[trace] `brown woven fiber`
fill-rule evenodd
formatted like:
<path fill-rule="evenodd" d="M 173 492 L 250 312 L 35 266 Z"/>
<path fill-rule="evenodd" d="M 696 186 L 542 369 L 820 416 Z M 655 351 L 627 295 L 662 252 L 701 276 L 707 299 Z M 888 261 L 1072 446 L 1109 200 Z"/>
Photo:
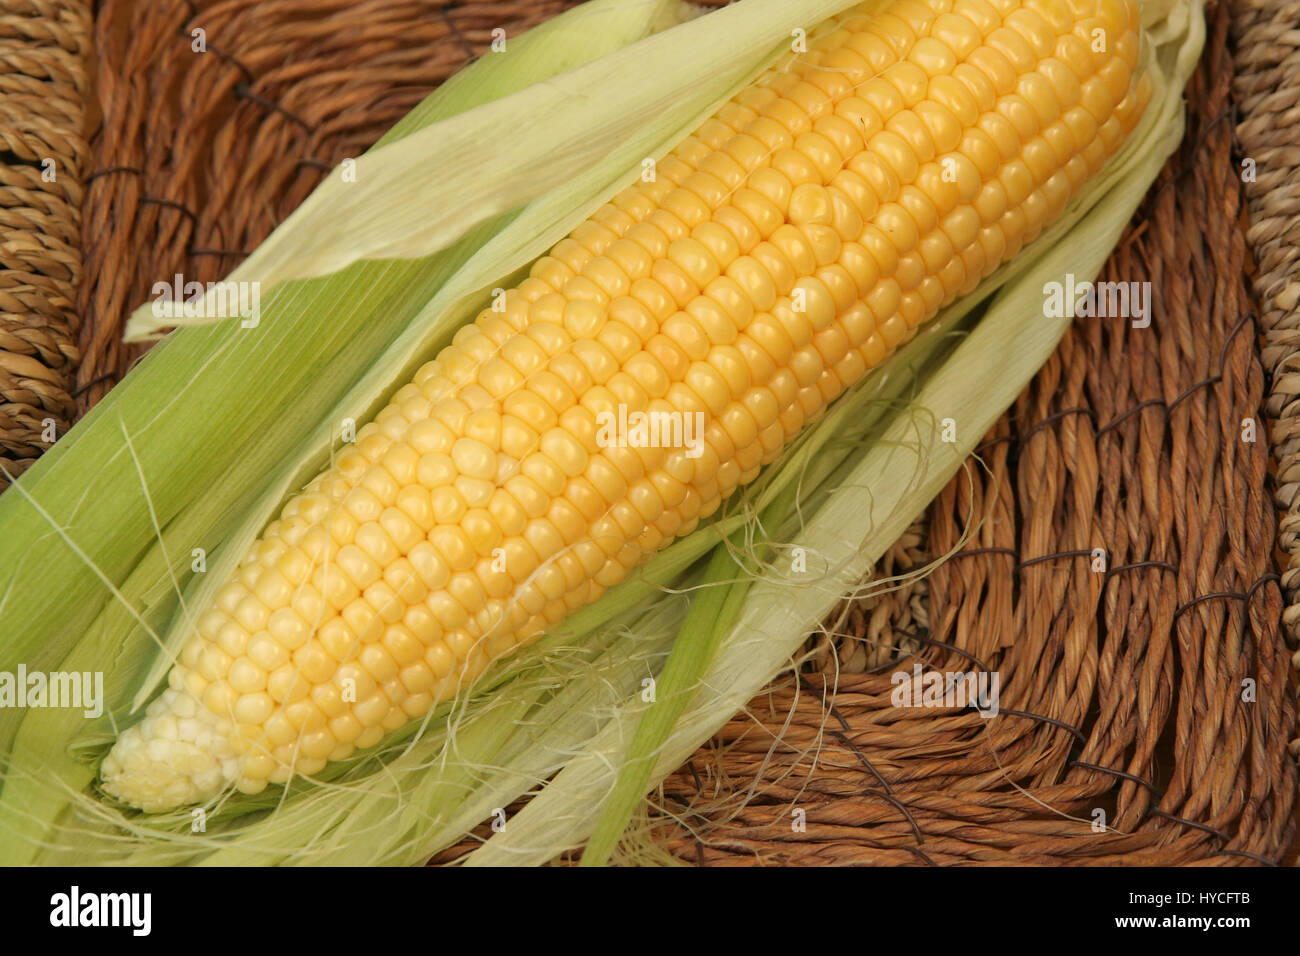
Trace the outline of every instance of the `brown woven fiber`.
<path fill-rule="evenodd" d="M 91 24 L 88 6 L 79 0 L 0 0 L 0 470 L 0 490 L 8 484 L 5 474 L 18 475 L 35 460 L 56 435 L 63 435 L 76 417 L 71 385 L 78 358 L 76 296 L 81 270 L 80 210 L 88 149 L 83 128 L 87 87 L 85 67 Z"/>
<path fill-rule="evenodd" d="M 915 571 L 977 528 L 962 552 L 927 576 L 842 607 L 809 644 L 798 674 L 779 679 L 660 789 L 649 833 L 680 860 L 709 865 L 999 863 L 1247 864 L 1278 862 L 1293 839 L 1297 767 L 1285 752 L 1296 725 L 1294 682 L 1282 633 L 1283 600 L 1273 556 L 1277 520 L 1270 495 L 1268 433 L 1245 442 L 1243 420 L 1263 421 L 1269 372 L 1287 368 L 1268 309 L 1296 312 L 1267 277 L 1294 269 L 1295 206 L 1273 206 L 1262 177 L 1299 166 L 1296 99 L 1279 98 L 1274 53 L 1242 60 L 1267 80 L 1232 82 L 1228 5 L 1214 6 L 1204 60 L 1189 90 L 1189 133 L 1107 266 L 1105 279 L 1152 282 L 1155 318 L 1145 330 L 1118 320 L 1081 320 L 968 465 L 880 563 L 878 579 Z M 76 294 L 45 291 L 26 307 L 35 316 L 63 301 L 66 377 L 80 311 L 77 412 L 84 412 L 119 380 L 141 352 L 120 344 L 122 322 L 160 280 L 212 281 L 231 271 L 342 159 L 359 154 L 441 81 L 489 46 L 494 27 L 514 35 L 576 0 L 100 0 L 94 19 L 94 134 L 84 164 L 84 247 L 70 231 L 68 268 L 86 262 Z M 890 706 L 891 674 L 919 663 L 942 672 L 987 668 L 1001 677 L 1000 716 Z M 1233 106 L 1245 144 L 1257 108 L 1273 115 L 1258 128 L 1274 158 L 1252 145 L 1260 170 L 1246 234 L 1238 159 L 1233 153 Z M 1272 47 L 1298 45 L 1259 0 L 1229 0 L 1240 5 L 1238 29 L 1266 30 Z M 44 27 L 73 3 L 0 0 L 0 45 L 8 41 L 6 8 L 40 9 Z M 0 270 L 8 267 L 8 155 L 0 142 Z M 1248 238 L 1258 245 L 1260 313 L 1247 290 Z M 1269 416 L 1283 421 L 1292 399 L 1274 380 Z M 1283 464 L 1275 488 L 1282 507 L 1300 485 Z M 1300 453 L 1282 421 L 1273 432 L 1277 450 Z M 0 388 L 10 402 L 5 368 L 14 347 L 0 339 Z M 6 272 L 0 272 L 0 338 L 8 327 Z M 1103 549 L 1106 571 L 1093 570 L 1095 548 Z M 1261 366 L 1257 332 L 1268 334 Z M 470 843 L 440 856 L 454 861 Z"/>
<path fill-rule="evenodd" d="M 1275 499 L 1280 511 L 1279 543 L 1287 558 L 1281 581 L 1287 605 L 1282 620 L 1300 667 L 1300 135 L 1300 3 L 1293 0 L 1234 0 L 1233 34 L 1237 49 L 1237 77 L 1234 90 L 1241 117 L 1236 133 L 1246 165 L 1242 170 L 1252 223 L 1248 236 L 1259 266 L 1254 279 L 1264 337 L 1262 360 L 1271 380 L 1266 405 L 1276 463 Z M 1300 740 L 1292 748 L 1300 753 Z"/>
<path fill-rule="evenodd" d="M 991 434 L 928 512 L 928 553 L 944 554 L 974 519 L 979 529 L 963 550 L 928 579 L 928 630 L 923 651 L 866 673 L 851 672 L 863 629 L 830 626 L 819 642 L 841 645 L 839 672 L 825 652 L 758 698 L 662 787 L 661 841 L 685 860 L 708 864 L 1246 864 L 1279 861 L 1293 838 L 1296 771 L 1285 750 L 1295 724 L 1292 677 L 1280 627 L 1281 597 L 1271 558 L 1275 519 L 1265 486 L 1269 451 L 1261 428 L 1255 441 L 1243 441 L 1244 419 L 1258 420 L 1265 390 L 1244 274 L 1248 253 L 1238 221 L 1240 184 L 1230 147 L 1228 9 L 1213 9 L 1206 53 L 1189 91 L 1189 132 L 1104 270 L 1109 281 L 1151 281 L 1155 306 L 1152 326 L 1135 330 L 1124 320 L 1079 319 L 1045 368 Z M 918 663 L 938 671 L 990 670 L 1000 675 L 1000 716 L 893 706 L 891 676 Z M 1105 549 L 1106 572 L 1094 569 L 1096 548 Z"/>

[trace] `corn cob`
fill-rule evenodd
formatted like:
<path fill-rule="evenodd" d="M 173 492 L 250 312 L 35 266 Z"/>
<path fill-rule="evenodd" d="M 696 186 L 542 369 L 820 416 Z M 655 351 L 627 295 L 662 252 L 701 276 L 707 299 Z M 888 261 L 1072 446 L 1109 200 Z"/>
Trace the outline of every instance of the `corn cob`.
<path fill-rule="evenodd" d="M 832 402 L 948 303 L 975 286 L 1051 223 L 1136 125 L 1150 92 L 1137 66 L 1139 35 L 1137 0 L 896 0 L 877 16 L 852 10 L 833 19 L 793 63 L 766 71 L 657 165 L 656 176 L 620 193 L 533 265 L 528 278 L 478 315 L 269 526 L 203 616 L 142 722 L 123 733 L 101 768 L 105 791 L 151 813 L 209 799 L 231 786 L 251 794 L 367 748 L 476 679 L 491 661 L 525 645 L 620 581 L 644 559 L 709 516 Z M 604 440 L 601 423 L 622 410 L 701 420 L 704 426 L 696 447 L 634 447 Z"/>

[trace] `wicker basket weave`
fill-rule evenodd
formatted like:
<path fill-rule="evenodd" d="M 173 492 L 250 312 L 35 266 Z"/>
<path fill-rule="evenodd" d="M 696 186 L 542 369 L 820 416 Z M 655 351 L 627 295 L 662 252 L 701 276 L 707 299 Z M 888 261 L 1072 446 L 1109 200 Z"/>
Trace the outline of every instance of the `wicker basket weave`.
<path fill-rule="evenodd" d="M 89 152 L 85 135 L 90 18 L 86 5 L 76 0 L 0 0 L 0 467 L 0 489 L 8 485 L 3 471 L 18 475 L 76 420 L 76 408 L 72 393 L 78 354 L 76 346 L 76 301 L 82 265 L 80 213 Z"/>
<path fill-rule="evenodd" d="M 1300 10 L 1295 2 L 1249 0 L 1212 7 L 1205 57 L 1189 91 L 1189 131 L 1107 266 L 1108 278 L 1152 282 L 1157 321 L 1142 331 L 1119 321 L 1082 320 L 959 475 L 880 564 L 881 578 L 914 569 L 954 546 L 973 522 L 974 540 L 929 576 L 840 608 L 794 666 L 661 788 L 649 825 L 659 846 L 694 863 L 1273 863 L 1283 859 L 1295 833 L 1295 684 L 1283 635 L 1283 596 L 1300 586 L 1298 318 L 1300 189 Z M 569 0 L 465 3 L 405 0 L 102 0 L 92 18 L 83 3 L 0 0 L 0 360 L 0 461 L 15 472 L 39 454 L 45 419 L 54 417 L 59 433 L 119 380 L 140 353 L 120 343 L 121 322 L 155 282 L 178 273 L 203 282 L 219 278 L 262 240 L 338 162 L 363 150 L 444 78 L 487 47 L 496 26 L 512 35 L 572 4 Z M 890 673 L 918 662 L 939 670 L 996 669 L 1003 680 L 1000 717 L 890 707 Z M 1267 433 L 1245 442 L 1243 427 L 1267 411 L 1281 467 L 1271 466 Z M 1243 196 L 1233 116 L 1240 118 L 1241 147 L 1260 171 Z M 1287 578 L 1277 575 L 1274 502 L 1281 511 Z M 38 158 L 49 154 L 63 175 L 40 183 Z M 1300 610 L 1285 611 L 1289 631 L 1300 634 Z M 1105 551 L 1106 571 L 1095 570 L 1095 548 Z"/>

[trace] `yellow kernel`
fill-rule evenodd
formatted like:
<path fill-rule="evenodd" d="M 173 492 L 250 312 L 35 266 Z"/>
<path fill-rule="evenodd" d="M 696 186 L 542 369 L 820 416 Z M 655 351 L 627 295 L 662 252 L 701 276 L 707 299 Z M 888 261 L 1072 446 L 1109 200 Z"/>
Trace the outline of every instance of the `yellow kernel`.
<path fill-rule="evenodd" d="M 563 325 L 566 332 L 574 339 L 594 337 L 605 318 L 605 312 L 600 304 L 582 299 L 570 299 L 565 306 L 563 316 Z"/>
<path fill-rule="evenodd" d="M 758 244 L 754 251 L 754 258 L 761 264 L 768 275 L 772 278 L 775 290 L 781 295 L 787 294 L 792 287 L 797 277 L 795 269 L 790 261 L 775 244 L 768 242 Z"/>
<path fill-rule="evenodd" d="M 1022 161 L 1016 160 L 1006 165 L 998 178 L 1005 190 L 1009 207 L 1013 209 L 1024 202 L 1034 187 L 1034 180 L 1028 168 Z"/>
<path fill-rule="evenodd" d="M 267 684 L 267 692 L 272 699 L 281 703 L 290 703 L 303 699 L 308 694 L 310 687 L 306 679 L 301 676 L 293 664 L 284 664 L 269 674 Z"/>
<path fill-rule="evenodd" d="M 232 689 L 242 694 L 253 694 L 265 688 L 267 679 L 267 673 L 247 658 L 241 657 L 231 663 L 227 677 Z"/>
<path fill-rule="evenodd" d="M 692 360 L 698 360 L 707 355 L 710 347 L 710 338 L 692 314 L 685 312 L 678 312 L 664 324 L 662 334 L 669 339 Z"/>
<path fill-rule="evenodd" d="M 693 282 L 697 290 L 703 287 L 719 275 L 720 271 L 719 264 L 707 247 L 696 238 L 684 237 L 673 241 L 669 247 L 668 256 Z"/>
<path fill-rule="evenodd" d="M 231 657 L 215 645 L 209 644 L 203 647 L 195 669 L 205 678 L 210 681 L 217 681 L 225 676 L 231 664 Z"/>
<path fill-rule="evenodd" d="M 607 506 L 606 502 L 592 483 L 582 476 L 571 481 L 565 491 L 564 498 L 574 506 L 586 521 L 590 522 L 600 516 Z M 552 514 L 548 511 L 548 518 Z M 570 539 L 567 543 L 573 543 Z M 552 511 L 556 510 L 553 505 Z"/>
<path fill-rule="evenodd" d="M 496 455 L 487 445 L 469 438 L 461 438 L 453 445 L 451 457 L 454 465 L 460 474 L 478 478 L 490 478 L 496 475 Z"/>
<path fill-rule="evenodd" d="M 910 251 L 916 246 L 919 236 L 916 222 L 900 204 L 890 203 L 882 207 L 875 220 L 875 224 L 888 239 L 897 253 L 902 254 Z"/>
<path fill-rule="evenodd" d="M 966 248 L 975 241 L 980 225 L 980 216 L 972 206 L 960 206 L 951 213 L 940 223 L 940 227 L 956 249 L 960 250 Z"/>
<path fill-rule="evenodd" d="M 567 476 L 571 477 L 580 473 L 587 466 L 588 452 L 569 432 L 561 428 L 554 428 L 541 435 L 540 452 L 544 455 Z"/>
<path fill-rule="evenodd" d="M 380 683 L 390 680 L 396 676 L 398 668 L 390 653 L 381 644 L 371 644 L 362 650 L 358 659 L 360 664 L 370 676 Z"/>
<path fill-rule="evenodd" d="M 586 369 L 590 376 L 590 380 L 598 384 L 604 384 L 620 370 L 620 363 L 600 342 L 592 340 L 585 340 L 575 343 L 571 353 Z M 564 408 L 557 408 L 557 412 L 564 412 Z M 689 295 L 682 300 L 689 301 Z"/>
<path fill-rule="evenodd" d="M 495 488 L 493 480 L 473 478 L 466 476 L 459 476 L 454 483 L 454 488 L 469 507 L 481 507 L 486 506 Z"/>
<path fill-rule="evenodd" d="M 266 631 L 253 636 L 249 643 L 247 655 L 249 660 L 264 671 L 269 672 L 279 667 L 289 660 L 289 651 Z"/>
<path fill-rule="evenodd" d="M 712 344 L 729 344 L 734 341 L 738 333 L 736 323 L 726 309 L 707 296 L 701 296 L 687 306 L 687 311 L 707 337 L 707 341 Z"/>
<path fill-rule="evenodd" d="M 369 730 L 380 731 L 376 736 L 375 743 L 381 738 L 383 730 L 379 725 L 388 714 L 390 707 L 390 701 L 380 690 L 375 693 L 359 702 L 353 709 L 353 714 L 361 725 Z M 359 747 L 363 746 L 362 741 L 365 737 L 364 731 L 357 743 Z"/>
<path fill-rule="evenodd" d="M 350 544 L 340 548 L 337 558 L 337 567 L 358 589 L 363 589 L 378 580 L 381 575 L 381 568 L 366 552 L 356 545 Z"/>
<path fill-rule="evenodd" d="M 375 692 L 377 685 L 373 677 L 357 662 L 353 661 L 340 666 L 334 675 L 333 682 L 339 689 L 344 703 L 354 703 L 359 700 L 363 700 Z"/>
<path fill-rule="evenodd" d="M 227 622 L 220 627 L 216 639 L 216 645 L 233 658 L 245 653 L 250 635 L 243 627 L 234 622 Z M 196 666 L 204 642 L 196 637 L 187 644 L 181 657 L 181 662 L 188 667 Z"/>
<path fill-rule="evenodd" d="M 459 527 L 449 526 L 439 526 L 430 533 L 429 542 L 451 570 L 462 571 L 472 567 L 477 554 L 465 533 Z M 411 563 L 415 564 L 414 558 Z"/>
<path fill-rule="evenodd" d="M 355 545 L 373 560 L 379 568 L 385 567 L 400 556 L 400 551 L 378 521 L 364 523 L 359 529 L 355 539 Z"/>
<path fill-rule="evenodd" d="M 957 63 L 957 58 L 951 48 L 937 38 L 930 36 L 919 39 L 912 47 L 908 55 L 908 60 L 932 76 L 950 73 Z"/>
<path fill-rule="evenodd" d="M 1050 54 L 1054 46 L 1056 36 L 1056 32 L 1040 14 L 1028 7 L 1023 7 L 1010 13 L 1004 20 L 1006 26 L 1016 31 L 1027 41 L 1036 57 L 1044 57 Z"/>
<path fill-rule="evenodd" d="M 451 573 L 446 561 L 432 543 L 425 541 L 413 548 L 407 557 L 416 572 L 427 587 L 434 589 L 444 587 Z"/>
<path fill-rule="evenodd" d="M 200 696 L 203 704 L 210 712 L 229 719 L 233 718 L 235 706 L 239 696 L 222 679 L 211 683 L 205 688 Z"/>
<path fill-rule="evenodd" d="M 322 684 L 331 678 L 337 666 L 336 662 L 320 647 L 309 645 L 302 648 L 293 655 L 293 661 L 301 677 L 312 684 Z"/>
<path fill-rule="evenodd" d="M 233 716 L 238 723 L 258 727 L 262 726 L 275 710 L 275 703 L 266 693 L 243 693 L 235 702 L 233 708 Z"/>
<path fill-rule="evenodd" d="M 592 458 L 585 475 L 603 499 L 610 504 L 617 501 L 626 493 L 627 481 L 618 469 L 603 456 L 597 456 Z M 568 531 L 557 523 L 562 533 L 568 538 Z M 554 522 L 556 517 L 552 511 L 550 518 Z"/>
<path fill-rule="evenodd" d="M 901 288 L 895 280 L 889 279 L 881 282 L 865 300 L 866 305 L 875 316 L 893 316 L 897 310 L 902 294 Z"/>
<path fill-rule="evenodd" d="M 417 479 L 422 486 L 432 489 L 450 483 L 457 475 L 456 468 L 450 456 L 443 453 L 431 453 L 423 456 L 417 464 Z"/>
<path fill-rule="evenodd" d="M 738 257 L 728 268 L 727 275 L 736 282 L 757 310 L 764 311 L 769 310 L 776 301 L 777 291 L 771 276 L 758 260 L 751 256 Z"/>
<path fill-rule="evenodd" d="M 502 531 L 488 510 L 481 508 L 476 508 L 467 512 L 461 523 L 463 530 L 468 537 L 475 551 L 481 555 L 487 555 L 503 539 Z"/>
<path fill-rule="evenodd" d="M 309 696 L 316 709 L 327 718 L 335 718 L 348 712 L 350 704 L 344 702 L 338 686 L 333 681 L 329 683 L 323 683 L 313 688 Z"/>
<path fill-rule="evenodd" d="M 698 395 L 712 414 L 719 414 L 732 397 L 729 385 L 715 364 L 706 362 L 697 362 L 692 364 L 683 383 Z"/>
<path fill-rule="evenodd" d="M 986 47 L 996 51 L 1004 56 L 1017 75 L 1027 72 L 1036 65 L 1036 58 L 1033 50 L 1024 37 L 1016 30 L 1004 26 L 994 30 L 985 39 Z"/>
<path fill-rule="evenodd" d="M 788 216 L 791 223 L 798 225 L 811 223 L 820 224 L 830 224 L 833 220 L 833 213 L 831 197 L 827 189 L 823 185 L 812 183 L 804 183 L 795 188 L 791 196 Z"/>
<path fill-rule="evenodd" d="M 239 599 L 233 608 L 233 619 L 248 632 L 254 632 L 264 628 L 269 617 L 269 612 L 259 599 L 252 595 L 246 595 Z"/>

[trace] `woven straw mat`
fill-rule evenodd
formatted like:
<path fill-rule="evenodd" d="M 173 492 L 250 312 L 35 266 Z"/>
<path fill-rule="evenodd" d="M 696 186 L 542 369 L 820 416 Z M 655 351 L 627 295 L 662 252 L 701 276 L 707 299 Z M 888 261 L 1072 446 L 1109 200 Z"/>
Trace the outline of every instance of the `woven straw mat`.
<path fill-rule="evenodd" d="M 88 151 L 84 128 L 87 103 L 87 61 L 91 26 L 87 5 L 76 0 L 0 0 L 0 489 L 32 463 L 76 419 L 73 378 L 78 360 L 76 299 L 81 272 L 81 209 Z"/>
<path fill-rule="evenodd" d="M 1300 3 L 1239 0 L 1211 7 L 1205 56 L 1188 91 L 1189 130 L 1110 260 L 1104 279 L 1152 282 L 1157 322 L 1138 330 L 1121 320 L 1078 320 L 1047 365 L 943 492 L 882 561 L 875 576 L 904 582 L 838 608 L 798 661 L 659 789 L 641 829 L 663 853 L 697 864 L 1185 863 L 1254 864 L 1283 861 L 1295 834 L 1295 684 L 1283 631 L 1284 599 L 1300 589 L 1300 255 L 1296 254 L 1300 195 Z M 40 454 L 51 418 L 58 434 L 109 390 L 142 353 L 121 343 L 122 321 L 161 276 L 216 281 L 250 252 L 338 162 L 365 149 L 444 78 L 487 49 L 497 26 L 513 35 L 573 4 L 570 0 L 459 3 L 436 0 L 101 1 L 92 20 L 84 3 L 0 0 L 0 463 L 15 473 Z M 999 673 L 1000 715 L 890 706 L 891 673 L 923 668 Z M 957 555 L 925 576 L 907 575 L 955 547 L 968 527 L 975 531 Z M 1286 632 L 1300 638 L 1300 608 L 1285 609 Z M 475 843 L 470 840 L 438 857 L 451 862 Z M 1267 425 L 1249 442 L 1247 419 Z M 192 50 L 201 27 L 207 54 Z M 58 176 L 40 176 L 47 156 Z"/>

